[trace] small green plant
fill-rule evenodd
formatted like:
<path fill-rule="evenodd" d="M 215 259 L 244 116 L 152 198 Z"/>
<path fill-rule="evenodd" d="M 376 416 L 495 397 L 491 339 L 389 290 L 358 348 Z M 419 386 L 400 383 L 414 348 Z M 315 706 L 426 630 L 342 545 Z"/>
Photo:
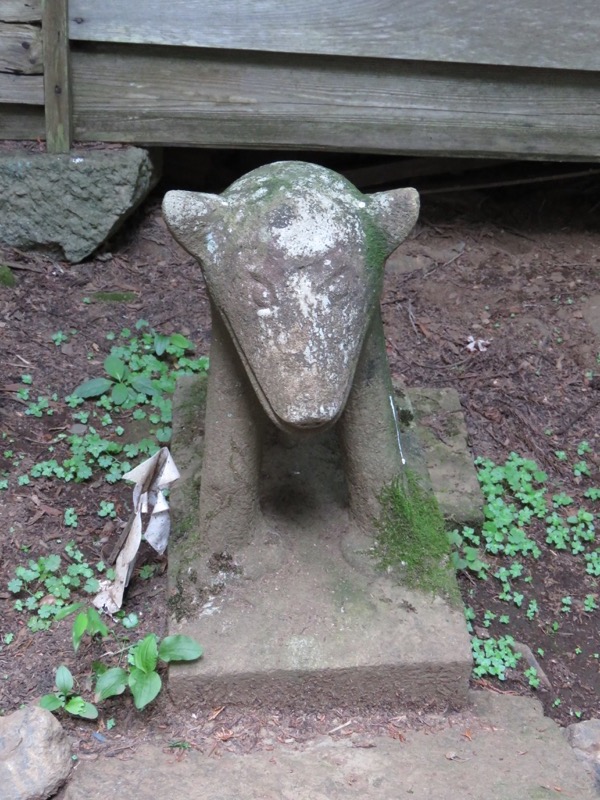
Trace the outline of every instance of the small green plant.
<path fill-rule="evenodd" d="M 534 689 L 539 688 L 540 684 L 540 680 L 537 671 L 534 667 L 530 667 L 524 671 L 524 676 L 527 678 L 529 686 Z"/>
<path fill-rule="evenodd" d="M 192 745 L 188 742 L 184 740 L 171 740 L 168 745 L 170 749 L 187 751 L 191 749 Z"/>
<path fill-rule="evenodd" d="M 139 622 L 139 617 L 135 612 L 131 612 L 121 618 L 121 624 L 127 629 L 132 629 L 138 626 Z"/>
<path fill-rule="evenodd" d="M 473 528 L 466 526 L 461 531 L 455 529 L 447 533 L 452 549 L 451 554 L 451 560 L 454 567 L 457 571 L 461 571 L 465 570 L 470 572 L 480 579 L 486 580 L 490 566 L 480 558 L 481 537 L 475 533 Z"/>
<path fill-rule="evenodd" d="M 578 456 L 582 457 L 586 454 L 592 452 L 592 449 L 588 441 L 583 441 L 578 444 L 577 451 Z"/>
<path fill-rule="evenodd" d="M 20 564 L 15 570 L 15 577 L 8 582 L 8 590 L 16 596 L 14 604 L 15 610 L 31 614 L 26 625 L 31 631 L 48 630 L 56 616 L 69 602 L 73 591 L 81 591 L 91 594 L 97 593 L 99 585 L 94 573 L 94 569 L 86 562 L 83 555 L 72 541 L 65 545 L 65 552 L 71 562 L 63 572 L 61 558 L 57 553 L 29 560 L 26 566 Z"/>
<path fill-rule="evenodd" d="M 96 636 L 103 638 L 107 637 L 110 632 L 108 628 L 102 620 L 97 610 L 92 607 L 90 607 L 85 610 L 80 612 L 74 620 L 72 628 L 72 640 L 74 651 L 78 651 L 83 636 L 87 634 L 92 638 Z M 60 618 L 64 617 L 83 606 L 83 603 L 79 603 L 64 610 L 57 615 Z"/>
<path fill-rule="evenodd" d="M 483 639 L 474 636 L 471 642 L 474 664 L 473 674 L 478 677 L 491 676 L 502 680 L 506 680 L 506 669 L 515 668 L 520 655 L 513 650 L 514 638 L 510 636 L 504 636 L 497 639 L 493 638 Z"/>
<path fill-rule="evenodd" d="M 566 614 L 571 612 L 572 608 L 572 596 L 564 596 L 561 601 L 561 612 Z"/>
<path fill-rule="evenodd" d="M 55 684 L 57 691 L 54 693 L 44 695 L 40 701 L 40 706 L 50 711 L 55 711 L 63 708 L 69 714 L 87 719 L 97 719 L 98 713 L 97 707 L 86 701 L 79 695 L 73 693 L 74 683 L 73 677 L 70 671 L 64 664 L 57 668 L 55 675 Z"/>
<path fill-rule="evenodd" d="M 65 526 L 70 527 L 76 528 L 78 525 L 78 515 L 73 507 L 67 507 L 64 512 L 64 522 Z"/>
<path fill-rule="evenodd" d="M 533 620 L 539 610 L 537 601 L 533 598 L 529 603 L 526 611 L 526 615 L 529 620 Z"/>
<path fill-rule="evenodd" d="M 111 501 L 101 500 L 100 505 L 98 512 L 98 517 L 108 517 L 112 519 L 115 519 L 117 515 L 115 507 L 114 502 Z"/>
<path fill-rule="evenodd" d="M 573 473 L 576 477 L 587 476 L 591 475 L 589 467 L 586 461 L 582 460 L 577 462 L 573 465 Z"/>
<path fill-rule="evenodd" d="M 139 573 L 139 577 L 144 580 L 150 579 L 155 575 L 157 567 L 155 564 L 144 564 L 140 569 Z"/>
<path fill-rule="evenodd" d="M 51 339 L 57 347 L 68 341 L 68 335 L 61 330 L 60 330 L 51 335 Z"/>
<path fill-rule="evenodd" d="M 598 605 L 596 601 L 596 596 L 592 594 L 587 594 L 584 600 L 583 604 L 583 608 L 584 612 L 588 613 L 592 613 L 594 611 L 598 609 Z"/>
<path fill-rule="evenodd" d="M 158 392 L 156 388 L 147 377 L 132 372 L 122 359 L 110 354 L 104 361 L 104 369 L 109 377 L 91 379 L 78 386 L 72 393 L 83 398 L 99 397 L 110 392 L 110 400 L 114 405 L 129 408 L 135 405 L 139 394 L 150 397 L 155 396 Z"/>
<path fill-rule="evenodd" d="M 162 682 L 156 668 L 159 660 L 165 662 L 198 660 L 202 655 L 202 649 L 199 644 L 189 637 L 178 635 L 166 637 L 159 643 L 155 634 L 149 634 L 131 648 L 129 652 L 127 668 L 113 667 L 101 672 L 98 676 L 95 689 L 95 701 L 99 702 L 112 696 L 121 695 L 128 687 L 132 694 L 135 707 L 140 710 L 154 700 L 161 690 Z"/>

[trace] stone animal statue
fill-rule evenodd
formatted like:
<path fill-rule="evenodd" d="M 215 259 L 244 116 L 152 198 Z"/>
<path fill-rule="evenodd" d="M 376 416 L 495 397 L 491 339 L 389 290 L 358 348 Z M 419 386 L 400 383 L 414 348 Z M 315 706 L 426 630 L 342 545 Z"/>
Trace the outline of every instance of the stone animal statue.
<path fill-rule="evenodd" d="M 221 195 L 170 190 L 164 198 L 163 213 L 171 233 L 201 264 L 212 306 L 212 334 L 200 495 L 200 547 L 207 555 L 227 549 L 244 567 L 244 554 L 267 535 L 258 495 L 262 439 L 267 418 L 281 430 L 303 436 L 337 425 L 350 499 L 350 512 L 360 529 L 372 536 L 381 488 L 402 473 L 403 461 L 379 304 L 385 259 L 407 236 L 418 218 L 418 193 L 411 188 L 364 195 L 339 174 L 312 164 L 291 161 L 268 164 L 240 178 Z"/>

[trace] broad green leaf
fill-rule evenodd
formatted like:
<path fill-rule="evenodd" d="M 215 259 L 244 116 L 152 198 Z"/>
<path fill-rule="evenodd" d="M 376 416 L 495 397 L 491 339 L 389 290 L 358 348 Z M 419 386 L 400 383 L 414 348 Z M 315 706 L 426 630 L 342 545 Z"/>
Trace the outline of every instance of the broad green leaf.
<path fill-rule="evenodd" d="M 161 690 L 162 684 L 160 677 L 156 671 L 143 672 L 135 667 L 131 669 L 129 677 L 129 684 L 134 700 L 135 707 L 140 710 L 154 700 Z"/>
<path fill-rule="evenodd" d="M 82 711 L 80 711 L 79 716 L 86 719 L 98 719 L 98 709 L 92 704 L 88 702 L 84 702 L 84 705 Z"/>
<path fill-rule="evenodd" d="M 149 673 L 155 670 L 158 657 L 158 653 L 157 640 L 155 634 L 149 634 L 143 639 L 132 649 L 133 665 L 143 672 Z"/>
<path fill-rule="evenodd" d="M 50 711 L 54 711 L 64 706 L 64 701 L 55 694 L 47 694 L 42 697 L 39 702 L 39 705 L 43 708 Z"/>
<path fill-rule="evenodd" d="M 114 667 L 105 671 L 104 673 L 100 675 L 96 683 L 95 694 L 94 701 L 99 702 L 113 696 L 118 695 L 123 693 L 128 684 L 128 674 L 126 670 L 118 667 Z"/>
<path fill-rule="evenodd" d="M 129 396 L 129 388 L 126 384 L 122 383 L 117 383 L 113 385 L 111 395 L 111 399 L 115 405 L 123 405 L 127 400 Z"/>
<path fill-rule="evenodd" d="M 58 621 L 63 619 L 81 608 L 85 605 L 83 602 L 77 602 L 63 607 L 56 613 L 55 618 Z"/>
<path fill-rule="evenodd" d="M 130 384 L 136 392 L 150 396 L 154 396 L 159 393 L 152 383 L 151 380 L 142 376 L 131 377 Z"/>
<path fill-rule="evenodd" d="M 157 356 L 163 355 L 170 341 L 170 337 L 166 335 L 162 334 L 156 333 L 154 339 L 154 349 Z"/>
<path fill-rule="evenodd" d="M 194 661 L 202 656 L 203 650 L 199 643 L 190 637 L 182 635 L 166 636 L 161 642 L 158 651 L 159 658 L 166 662 L 177 661 Z"/>
<path fill-rule="evenodd" d="M 83 383 L 74 390 L 72 394 L 83 398 L 87 398 L 102 395 L 109 391 L 113 384 L 113 382 L 108 379 L 100 377 L 102 378 L 93 378 Z"/>
<path fill-rule="evenodd" d="M 57 667 L 55 681 L 56 685 L 59 691 L 67 695 L 70 693 L 73 687 L 74 683 L 72 675 L 69 669 L 64 665 Z"/>
<path fill-rule="evenodd" d="M 83 700 L 83 698 L 79 696 L 74 696 L 65 704 L 65 710 L 72 715 L 88 719 L 96 719 L 98 716 L 98 709 L 93 705 Z"/>
<path fill-rule="evenodd" d="M 170 344 L 176 347 L 180 348 L 184 350 L 194 350 L 194 345 L 191 341 L 181 334 L 175 333 L 170 336 Z"/>
<path fill-rule="evenodd" d="M 117 381 L 122 382 L 124 378 L 128 373 L 129 371 L 125 363 L 117 357 L 113 355 L 109 355 L 104 362 L 104 368 L 108 375 L 109 375 Z"/>
<path fill-rule="evenodd" d="M 96 608 L 90 607 L 87 612 L 87 629 L 91 636 L 99 634 L 103 637 L 108 636 L 109 630 L 102 620 Z"/>
<path fill-rule="evenodd" d="M 72 629 L 72 641 L 75 653 L 77 652 L 82 638 L 88 627 L 88 616 L 86 612 L 80 612 L 75 619 Z"/>

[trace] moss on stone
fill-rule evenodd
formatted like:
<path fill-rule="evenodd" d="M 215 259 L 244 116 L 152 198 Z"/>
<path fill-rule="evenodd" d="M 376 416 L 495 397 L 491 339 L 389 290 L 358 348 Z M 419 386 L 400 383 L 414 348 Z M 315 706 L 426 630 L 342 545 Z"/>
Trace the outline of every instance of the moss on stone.
<path fill-rule="evenodd" d="M 443 518 L 434 495 L 423 487 L 414 473 L 407 471 L 404 480 L 397 479 L 383 489 L 379 497 L 381 512 L 375 524 L 377 532 L 374 554 L 381 569 L 398 569 L 407 585 L 448 597 L 452 601 L 460 599 L 453 569 L 450 565 L 449 553 L 450 548 Z"/>
<path fill-rule="evenodd" d="M 6 265 L 0 264 L 0 285 L 10 288 L 14 287 L 16 284 L 16 279 L 11 269 Z"/>
<path fill-rule="evenodd" d="M 92 300 L 96 302 L 113 303 L 130 303 L 137 299 L 137 295 L 133 292 L 108 292 L 100 291 L 92 294 Z"/>

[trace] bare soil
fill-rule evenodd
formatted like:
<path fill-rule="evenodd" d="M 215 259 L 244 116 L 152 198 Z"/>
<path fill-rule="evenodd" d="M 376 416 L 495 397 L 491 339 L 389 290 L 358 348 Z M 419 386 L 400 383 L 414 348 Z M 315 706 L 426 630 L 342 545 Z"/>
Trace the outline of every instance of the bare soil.
<path fill-rule="evenodd" d="M 422 194 L 422 213 L 414 234 L 389 261 L 382 301 L 391 371 L 409 386 L 455 386 L 461 397 L 473 453 L 502 463 L 512 451 L 535 460 L 548 474 L 549 493 L 563 490 L 580 502 L 586 487 L 600 485 L 600 386 L 599 345 L 586 310 L 590 297 L 600 291 L 600 188 L 596 179 L 586 177 L 540 185 Z M 0 436 L 0 475 L 8 474 L 8 489 L 0 491 L 0 715 L 51 691 L 56 665 L 67 664 L 89 697 L 91 661 L 116 648 L 106 643 L 84 643 L 76 656 L 71 645 L 71 618 L 54 624 L 50 631 L 31 633 L 25 614 L 16 612 L 7 585 L 19 563 L 61 550 L 73 538 L 91 562 L 109 558 L 131 508 L 130 486 L 107 484 L 100 476 L 80 485 L 42 478 L 21 486 L 16 479 L 47 455 L 59 432 L 67 432 L 74 422 L 62 399 L 85 379 L 99 375 L 112 343 L 105 337 L 145 318 L 157 332 L 182 332 L 196 344 L 197 354 L 209 353 L 210 321 L 205 286 L 198 266 L 173 240 L 162 222 L 158 191 L 95 258 L 75 266 L 40 255 L 0 249 L 0 262 L 12 267 L 17 286 L 0 288 Z M 585 613 L 582 599 L 590 593 L 600 601 L 598 579 L 586 574 L 582 559 L 548 549 L 541 526 L 536 531 L 543 556 L 528 564 L 533 580 L 528 593 L 537 599 L 541 610 L 533 622 L 513 612 L 509 629 L 494 621 L 488 630 L 481 627 L 484 610 L 506 613 L 495 582 L 461 578 L 464 600 L 476 610 L 479 635 L 511 635 L 535 652 L 553 688 L 537 690 L 547 713 L 562 724 L 600 715 L 599 612 Z M 300 740 L 310 732 L 358 735 L 362 730 L 400 736 L 397 713 L 378 711 L 348 725 L 344 709 L 325 709 L 319 714 L 174 708 L 166 692 L 142 714 L 124 696 L 104 703 L 98 723 L 68 720 L 80 758 L 121 754 L 148 736 L 187 742 L 211 752 L 220 748 L 246 751 L 270 741 Z M 166 632 L 166 560 L 144 549 L 126 596 L 125 610 L 138 612 L 141 621 L 135 635 Z M 17 393 L 23 373 L 33 376 L 31 396 L 57 394 L 52 416 L 32 417 Z M 530 693 L 521 667 L 505 681 L 481 680 L 473 683 L 499 692 Z M 572 469 L 579 443 L 587 440 L 593 449 L 586 457 L 592 475 L 576 478 Z M 85 302 L 97 291 L 134 293 L 128 302 Z M 115 502 L 118 518 L 107 522 L 96 514 L 101 498 Z M 485 350 L 470 352 L 466 347 L 469 336 L 490 342 Z M 78 528 L 64 527 L 64 508 L 76 509 Z M 142 580 L 139 569 L 146 563 L 158 565 L 153 578 Z M 58 331 L 77 331 L 58 347 L 50 337 Z M 573 597 L 572 613 L 560 613 L 564 596 Z M 419 724 L 419 715 L 403 715 L 403 720 Z M 130 411 L 121 420 L 128 431 L 131 427 Z M 568 453 L 568 461 L 556 459 L 557 449 Z M 235 178 L 235 165 L 228 164 L 227 178 Z M 11 644 L 1 646 L 7 633 L 15 634 Z M 111 731 L 105 725 L 110 717 L 117 722 Z"/>

